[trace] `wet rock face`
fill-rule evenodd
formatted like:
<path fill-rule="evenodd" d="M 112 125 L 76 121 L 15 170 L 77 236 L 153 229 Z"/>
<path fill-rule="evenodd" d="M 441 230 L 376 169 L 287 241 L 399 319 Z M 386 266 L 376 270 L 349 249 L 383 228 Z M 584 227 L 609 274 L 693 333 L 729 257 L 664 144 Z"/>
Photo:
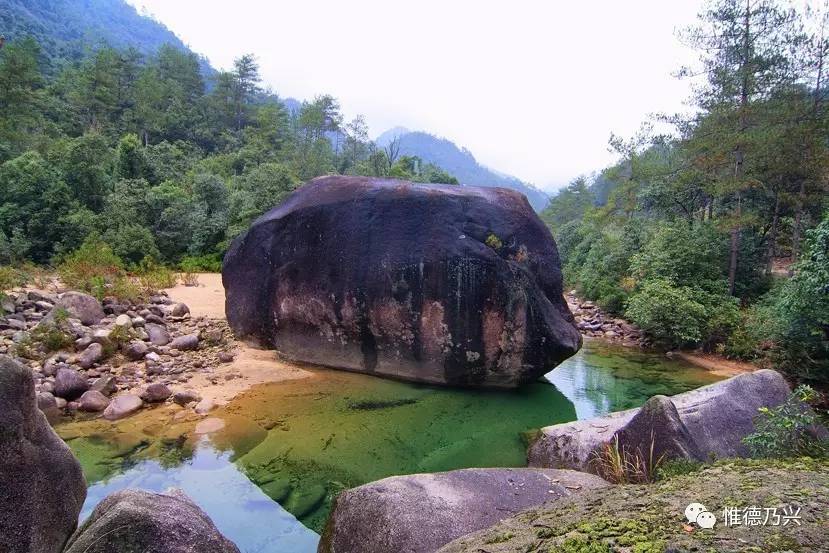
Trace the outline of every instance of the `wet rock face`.
<path fill-rule="evenodd" d="M 0 551 L 11 553 L 53 553 L 61 550 L 65 542 L 77 526 L 78 516 L 86 496 L 86 483 L 79 464 L 63 441 L 55 433 L 38 407 L 31 370 L 9 357 L 0 354 L 0 499 Z"/>
<path fill-rule="evenodd" d="M 254 223 L 249 231 L 235 240 L 224 260 L 223 273 L 228 321 L 236 334 L 276 348 L 287 358 L 383 376 L 442 384 L 510 388 L 533 380 L 579 350 L 581 339 L 563 297 L 559 258 L 553 238 L 521 194 L 502 189 L 413 184 L 400 181 L 352 177 L 324 177 L 312 180 Z"/>

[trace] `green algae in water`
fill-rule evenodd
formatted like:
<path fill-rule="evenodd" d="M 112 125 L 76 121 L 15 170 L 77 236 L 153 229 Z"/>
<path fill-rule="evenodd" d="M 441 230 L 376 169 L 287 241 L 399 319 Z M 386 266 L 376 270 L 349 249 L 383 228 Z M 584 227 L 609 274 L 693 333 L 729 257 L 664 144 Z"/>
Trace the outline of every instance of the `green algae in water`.
<path fill-rule="evenodd" d="M 305 525 L 317 531 L 322 528 L 334 497 L 344 489 L 389 476 L 472 467 L 525 466 L 527 441 L 544 426 L 642 405 L 652 394 L 677 394 L 721 379 L 708 371 L 658 355 L 587 341 L 582 351 L 546 376 L 555 386 L 542 381 L 513 392 L 438 388 L 386 380 L 360 374 L 318 369 L 311 378 L 257 386 L 210 415 L 224 419 L 226 427 L 210 436 L 212 449 L 228 452 L 228 458 L 269 496 L 299 518 Z M 155 460 L 167 467 L 190 464 L 198 440 L 192 432 L 197 416 L 178 420 L 175 409 L 158 408 L 113 424 L 98 420 L 61 425 L 58 430 L 78 456 L 90 483 L 104 481 L 144 460 Z"/>

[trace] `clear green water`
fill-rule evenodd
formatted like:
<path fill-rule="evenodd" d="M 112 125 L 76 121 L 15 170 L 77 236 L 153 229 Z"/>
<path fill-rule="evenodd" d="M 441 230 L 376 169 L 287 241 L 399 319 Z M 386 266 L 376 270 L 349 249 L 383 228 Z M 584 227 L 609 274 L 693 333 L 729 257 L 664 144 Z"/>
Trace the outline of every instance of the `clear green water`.
<path fill-rule="evenodd" d="M 446 389 L 397 382 L 344 372 L 317 370 L 311 379 L 257 386 L 210 415 L 223 420 L 225 427 L 207 437 L 194 433 L 196 418 L 168 407 L 153 409 L 114 425 L 100 420 L 73 422 L 57 429 L 80 459 L 90 485 L 82 518 L 109 492 L 130 486 L 160 491 L 171 486 L 181 487 L 205 509 L 223 532 L 245 552 L 314 551 L 320 530 L 337 491 L 391 475 L 472 467 L 525 465 L 525 437 L 540 427 L 640 405 L 653 394 L 675 394 L 718 380 L 712 373 L 661 356 L 612 347 L 591 340 L 580 353 L 548 374 L 546 380 L 512 393 Z"/>

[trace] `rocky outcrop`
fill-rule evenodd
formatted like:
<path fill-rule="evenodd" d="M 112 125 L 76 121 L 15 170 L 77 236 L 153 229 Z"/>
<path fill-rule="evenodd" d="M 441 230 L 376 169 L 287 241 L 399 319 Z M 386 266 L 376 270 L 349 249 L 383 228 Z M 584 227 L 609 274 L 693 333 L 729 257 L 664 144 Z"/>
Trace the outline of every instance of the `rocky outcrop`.
<path fill-rule="evenodd" d="M 338 496 L 317 550 L 321 553 L 346 553 L 431 552 L 459 537 L 491 525 L 520 511 L 568 496 L 575 492 L 608 486 L 604 480 L 592 475 L 565 470 L 505 469 L 464 469 L 450 472 L 391 477 L 345 491 Z"/>
<path fill-rule="evenodd" d="M 702 460 L 745 456 L 748 452 L 741 439 L 754 431 L 754 420 L 760 407 L 777 406 L 785 401 L 790 391 L 783 377 L 777 372 L 767 369 L 736 376 L 720 382 L 668 398 L 658 396 L 650 400 L 645 408 L 618 412 L 597 418 L 560 424 L 543 428 L 540 436 L 529 449 L 528 458 L 530 466 L 594 470 L 595 453 L 618 437 L 620 446 L 633 453 L 637 448 L 644 452 L 650 447 L 651 433 L 654 432 L 654 442 L 669 457 L 682 457 Z"/>
<path fill-rule="evenodd" d="M 86 483 L 79 464 L 63 441 L 57 436 L 37 406 L 32 370 L 6 356 L 0 354 L 0 499 L 0 551 L 7 553 L 54 553 L 60 550 L 77 525 L 78 516 L 86 496 Z"/>
<path fill-rule="evenodd" d="M 176 489 L 164 494 L 128 489 L 108 495 L 94 510 L 90 516 L 70 539 L 64 553 L 239 553 L 238 548 L 218 531 L 208 516 L 185 495 Z"/>
<path fill-rule="evenodd" d="M 442 384 L 508 388 L 532 381 L 577 351 L 581 339 L 563 297 L 560 263 L 554 239 L 521 194 L 503 189 L 418 184 L 400 181 L 338 176 L 317 178 L 300 188 L 283 203 L 255 221 L 250 229 L 234 241 L 223 264 L 227 319 L 237 335 L 274 347 L 289 359 L 407 380 Z"/>
<path fill-rule="evenodd" d="M 829 462 L 809 459 L 784 460 L 764 459 L 721 462 L 686 475 L 674 476 L 653 485 L 623 485 L 587 491 L 511 516 L 489 528 L 463 537 L 439 549 L 439 553 L 598 552 L 696 552 L 743 553 L 755 551 L 827 552 L 826 508 L 829 501 L 826 491 L 829 486 Z M 798 522 L 759 525 L 727 524 L 721 516 L 725 507 L 741 512 L 749 506 L 759 506 L 765 517 L 764 505 L 780 515 L 785 505 L 789 513 L 799 512 Z M 689 525 L 683 513 L 690 502 L 700 502 L 719 518 L 713 529 L 702 529 L 695 525 Z"/>
<path fill-rule="evenodd" d="M 634 323 L 606 313 L 593 302 L 589 301 L 583 301 L 577 297 L 575 290 L 571 290 L 565 296 L 569 309 L 573 314 L 578 328 L 583 335 L 594 338 L 601 338 L 607 341 L 630 347 L 648 347 L 650 342 L 643 332 Z"/>

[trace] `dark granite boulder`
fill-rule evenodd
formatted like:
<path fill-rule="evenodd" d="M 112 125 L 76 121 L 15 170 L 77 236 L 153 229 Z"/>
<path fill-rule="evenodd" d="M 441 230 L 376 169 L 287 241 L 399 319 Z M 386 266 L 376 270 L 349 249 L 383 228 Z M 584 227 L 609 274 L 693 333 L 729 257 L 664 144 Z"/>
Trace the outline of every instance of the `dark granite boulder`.
<path fill-rule="evenodd" d="M 283 203 L 255 221 L 249 231 L 235 239 L 225 258 L 223 268 L 227 318 L 236 335 L 276 348 L 286 358 L 399 379 L 453 385 L 509 388 L 534 380 L 577 351 L 582 341 L 563 297 L 559 257 L 552 236 L 521 194 L 506 189 L 417 184 L 392 180 L 337 176 L 316 178 L 296 191 Z"/>
<path fill-rule="evenodd" d="M 6 356 L 0 354 L 0 499 L 0 550 L 4 553 L 57 553 L 77 526 L 78 516 L 86 496 L 86 484 L 80 465 L 64 442 L 57 436 L 38 407 L 31 369 Z"/>
<path fill-rule="evenodd" d="M 175 490 L 160 494 L 131 489 L 126 489 L 109 495 L 97 506 L 89 517 L 70 539 L 63 553 L 239 553 L 238 548 L 221 534 L 207 515 L 182 492 Z"/>

